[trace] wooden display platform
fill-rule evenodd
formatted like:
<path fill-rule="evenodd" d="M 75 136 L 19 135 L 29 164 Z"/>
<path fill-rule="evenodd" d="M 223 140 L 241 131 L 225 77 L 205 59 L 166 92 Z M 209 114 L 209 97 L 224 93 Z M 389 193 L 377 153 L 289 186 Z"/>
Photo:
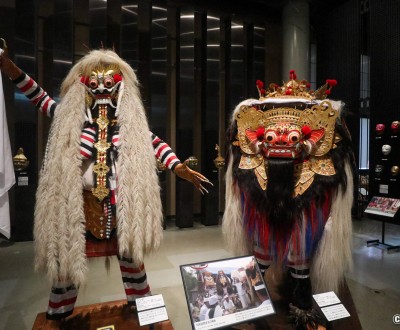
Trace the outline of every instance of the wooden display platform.
<path fill-rule="evenodd" d="M 115 301 L 84 306 L 74 308 L 74 313 L 63 321 L 54 321 L 46 319 L 46 313 L 42 313 L 38 314 L 34 324 L 32 330 L 53 330 L 57 329 L 68 330 L 96 330 L 99 328 L 114 325 L 114 330 L 174 330 L 169 320 L 146 326 L 140 326 L 138 320 L 136 311 L 132 310 L 127 304 L 126 300 Z M 287 321 L 287 313 L 288 303 L 279 296 L 272 285 L 269 285 L 269 290 L 276 314 L 247 323 L 232 326 L 224 329 L 237 330 L 293 330 L 293 328 Z M 328 324 L 326 330 L 360 330 L 362 329 L 352 297 L 346 283 L 344 283 L 340 290 L 338 297 L 351 316 L 343 319 L 337 320 Z M 273 280 L 269 279 L 267 283 L 272 284 Z"/>
<path fill-rule="evenodd" d="M 32 330 L 53 330 L 57 329 L 68 330 L 92 330 L 113 325 L 115 330 L 124 330 L 128 329 L 133 330 L 145 330 L 149 329 L 154 330 L 174 330 L 169 320 L 146 326 L 140 326 L 139 323 L 136 310 L 132 310 L 130 306 L 128 306 L 126 300 L 119 300 L 110 302 L 94 304 L 85 306 L 75 307 L 73 314 L 62 321 L 46 320 L 46 313 L 39 313 L 36 318 Z"/>

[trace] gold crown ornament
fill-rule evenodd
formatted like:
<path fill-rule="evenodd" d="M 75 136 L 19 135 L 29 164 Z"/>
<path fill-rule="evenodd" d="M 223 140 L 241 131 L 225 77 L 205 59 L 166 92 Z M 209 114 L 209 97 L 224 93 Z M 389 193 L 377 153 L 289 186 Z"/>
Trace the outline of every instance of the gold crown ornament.
<path fill-rule="evenodd" d="M 304 98 L 310 100 L 322 100 L 326 98 L 330 95 L 332 87 L 337 86 L 337 81 L 334 79 L 327 79 L 324 85 L 322 85 L 319 89 L 315 91 L 310 88 L 310 83 L 306 80 L 298 80 L 294 69 L 289 72 L 289 79 L 286 83 L 285 81 L 281 87 L 275 83 L 270 83 L 268 89 L 264 89 L 264 83 L 260 80 L 256 80 L 256 85 L 259 95 L 261 101 L 268 98 Z"/>

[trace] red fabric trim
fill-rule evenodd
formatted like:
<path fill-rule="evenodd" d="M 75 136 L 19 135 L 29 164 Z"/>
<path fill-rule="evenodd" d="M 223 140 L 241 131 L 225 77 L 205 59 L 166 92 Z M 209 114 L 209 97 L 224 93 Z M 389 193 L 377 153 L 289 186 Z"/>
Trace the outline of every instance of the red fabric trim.
<path fill-rule="evenodd" d="M 50 300 L 49 299 L 49 304 L 48 304 L 50 308 L 59 308 L 63 306 L 66 306 L 72 304 L 76 302 L 77 297 L 75 295 L 75 297 L 63 300 L 57 303 Z"/>
<path fill-rule="evenodd" d="M 102 240 L 96 240 L 93 238 L 87 237 L 86 240 L 86 254 L 88 258 L 92 257 L 96 257 L 109 256 L 118 255 L 118 243 L 116 235 L 113 235 L 111 239 L 109 240 L 106 239 Z"/>
<path fill-rule="evenodd" d="M 42 112 L 47 115 L 48 105 L 51 100 L 51 99 L 49 96 L 47 100 L 42 107 L 43 111 Z"/>
<path fill-rule="evenodd" d="M 158 151 L 156 155 L 156 156 L 158 159 L 160 155 L 164 149 L 168 148 L 168 145 L 165 144 L 161 146 Z"/>
<path fill-rule="evenodd" d="M 120 268 L 121 272 L 125 272 L 133 274 L 136 274 L 141 272 L 144 271 L 144 266 L 143 263 L 140 267 L 136 268 L 126 267 L 121 265 Z"/>
<path fill-rule="evenodd" d="M 91 155 L 87 153 L 82 149 L 81 148 L 80 153 L 81 155 L 88 159 L 92 156 Z"/>
<path fill-rule="evenodd" d="M 167 166 L 168 167 L 170 163 L 174 160 L 178 159 L 176 156 L 172 155 L 172 157 L 171 157 L 166 161 L 165 166 Z"/>
<path fill-rule="evenodd" d="M 150 292 L 150 288 L 148 285 L 145 289 L 137 290 L 138 289 L 126 288 L 125 291 L 127 296 L 130 295 L 144 295 Z"/>
<path fill-rule="evenodd" d="M 36 98 L 31 100 L 31 102 L 35 105 L 37 105 L 42 99 L 45 94 L 45 93 L 43 90 L 41 94 L 39 95 L 41 96 L 36 97 Z"/>
<path fill-rule="evenodd" d="M 19 89 L 24 93 L 31 88 L 34 84 L 35 83 L 33 79 L 31 77 L 28 82 L 23 86 Z"/>
<path fill-rule="evenodd" d="M 95 140 L 93 136 L 89 135 L 87 135 L 83 133 L 81 136 L 81 139 L 83 139 L 93 143 Z"/>

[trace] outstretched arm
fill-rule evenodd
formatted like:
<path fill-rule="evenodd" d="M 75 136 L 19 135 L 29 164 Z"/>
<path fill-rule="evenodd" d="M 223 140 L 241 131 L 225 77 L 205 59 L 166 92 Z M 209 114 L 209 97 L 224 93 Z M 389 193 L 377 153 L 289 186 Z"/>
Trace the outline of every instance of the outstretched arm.
<path fill-rule="evenodd" d="M 170 146 L 154 134 L 150 132 L 155 153 L 156 158 L 160 160 L 162 164 L 168 168 L 181 178 L 186 180 L 190 182 L 203 194 L 208 191 L 203 187 L 201 183 L 204 182 L 212 184 L 208 179 L 201 174 L 189 168 L 186 164 L 181 162 L 174 152 L 172 150 Z"/>
<path fill-rule="evenodd" d="M 19 68 L 14 62 L 9 59 L 8 54 L 8 50 L 6 46 L 3 53 L 0 56 L 0 67 L 1 71 L 9 77 L 16 85 L 21 91 L 36 107 L 41 112 L 49 117 L 53 117 L 56 106 L 56 102 L 30 77 Z"/>
<path fill-rule="evenodd" d="M 203 194 L 204 194 L 204 192 L 208 193 L 208 190 L 201 184 L 204 182 L 209 184 L 212 186 L 213 184 L 204 176 L 200 173 L 195 171 L 188 167 L 185 163 L 188 161 L 184 161 L 186 162 L 178 164 L 175 168 L 174 173 L 181 178 L 186 180 L 190 182 Z"/>
<path fill-rule="evenodd" d="M 0 68 L 2 72 L 6 75 L 12 80 L 16 79 L 17 78 L 22 74 L 22 70 L 15 65 L 15 63 L 10 60 L 8 56 L 8 49 L 3 39 L 4 47 L 3 52 L 0 52 Z"/>

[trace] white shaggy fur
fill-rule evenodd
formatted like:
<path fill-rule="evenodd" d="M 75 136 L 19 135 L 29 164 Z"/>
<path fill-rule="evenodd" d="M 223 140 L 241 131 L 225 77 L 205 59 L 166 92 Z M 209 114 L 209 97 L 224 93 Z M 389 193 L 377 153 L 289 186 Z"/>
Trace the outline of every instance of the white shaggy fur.
<path fill-rule="evenodd" d="M 337 195 L 332 204 L 330 216 L 325 228 L 321 241 L 319 242 L 318 249 L 312 261 L 311 272 L 311 278 L 313 285 L 313 291 L 317 293 L 332 291 L 338 292 L 338 289 L 344 278 L 344 273 L 352 267 L 352 228 L 351 209 L 353 201 L 353 177 L 351 168 L 348 160 L 345 165 L 345 170 L 347 177 L 347 186 L 345 191 L 338 191 Z"/>
<path fill-rule="evenodd" d="M 82 191 L 83 187 L 80 152 L 80 137 L 85 118 L 84 86 L 79 82 L 80 74 L 89 75 L 93 68 L 99 65 L 116 64 L 120 67 L 124 80 L 124 84 L 118 107 L 118 121 L 120 125 L 120 135 L 121 145 L 117 162 L 117 191 L 118 195 L 117 210 L 118 241 L 120 254 L 134 259 L 137 264 L 142 263 L 144 254 L 158 247 L 162 238 L 162 208 L 155 159 L 146 116 L 140 97 L 136 76 L 131 67 L 112 51 L 104 50 L 97 50 L 91 52 L 79 61 L 71 70 L 63 82 L 61 89 L 62 100 L 56 110 L 50 133 L 47 149 L 39 181 L 35 211 L 35 223 L 34 230 L 36 255 L 35 260 L 36 268 L 46 270 L 50 280 L 54 283 L 61 279 L 68 279 L 78 286 L 84 283 L 87 266 L 85 251 L 85 230 Z"/>

